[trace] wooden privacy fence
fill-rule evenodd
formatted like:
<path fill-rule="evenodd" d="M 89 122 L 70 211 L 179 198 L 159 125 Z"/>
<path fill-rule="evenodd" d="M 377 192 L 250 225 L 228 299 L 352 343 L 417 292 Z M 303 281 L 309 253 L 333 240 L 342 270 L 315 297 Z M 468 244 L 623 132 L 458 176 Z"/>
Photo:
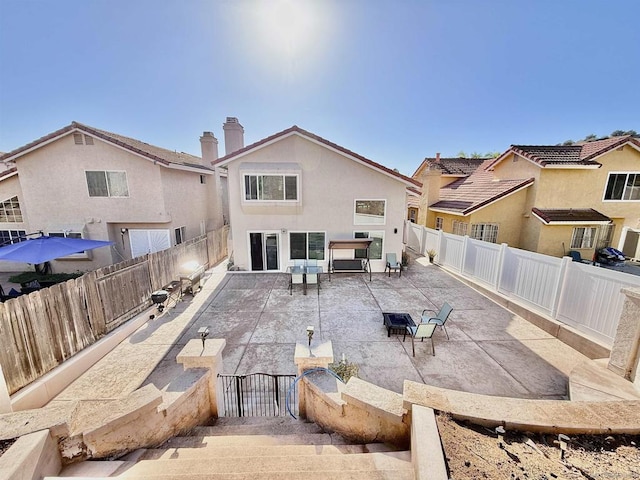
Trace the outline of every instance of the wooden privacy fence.
<path fill-rule="evenodd" d="M 72 280 L 0 303 L 0 361 L 7 385 L 11 394 L 37 379 L 151 305 L 151 293 L 177 278 L 182 264 L 191 260 L 206 266 L 214 265 L 226 257 L 228 226 L 221 228 L 168 249 L 102 268 Z"/>

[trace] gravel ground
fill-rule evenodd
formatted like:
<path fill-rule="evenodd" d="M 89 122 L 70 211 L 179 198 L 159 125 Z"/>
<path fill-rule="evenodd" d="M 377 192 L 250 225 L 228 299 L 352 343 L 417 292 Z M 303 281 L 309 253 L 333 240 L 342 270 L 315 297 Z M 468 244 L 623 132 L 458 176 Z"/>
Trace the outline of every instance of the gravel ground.
<path fill-rule="evenodd" d="M 520 432 L 506 432 L 501 446 L 495 431 L 481 427 L 461 424 L 445 415 L 438 415 L 437 420 L 451 480 L 501 479 L 538 480 L 564 479 L 577 480 L 615 480 L 640 479 L 640 436 L 622 435 L 606 436 L 570 435 L 563 455 L 558 440 L 558 435 L 532 434 L 524 434 Z"/>

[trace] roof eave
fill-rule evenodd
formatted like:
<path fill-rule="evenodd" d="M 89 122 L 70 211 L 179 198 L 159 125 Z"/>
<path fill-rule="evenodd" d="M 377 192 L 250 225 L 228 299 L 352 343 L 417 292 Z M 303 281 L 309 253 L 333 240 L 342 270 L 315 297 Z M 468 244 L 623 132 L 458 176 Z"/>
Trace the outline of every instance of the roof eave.
<path fill-rule="evenodd" d="M 437 213 L 444 213 L 459 216 L 468 216 L 468 214 L 466 214 L 462 211 L 458 210 L 452 210 L 435 208 L 429 207 L 429 211 L 430 210 Z"/>
<path fill-rule="evenodd" d="M 547 169 L 598 169 L 603 166 L 600 164 L 572 164 L 566 165 L 554 163 L 551 164 L 547 163 L 543 163 L 540 167 Z"/>

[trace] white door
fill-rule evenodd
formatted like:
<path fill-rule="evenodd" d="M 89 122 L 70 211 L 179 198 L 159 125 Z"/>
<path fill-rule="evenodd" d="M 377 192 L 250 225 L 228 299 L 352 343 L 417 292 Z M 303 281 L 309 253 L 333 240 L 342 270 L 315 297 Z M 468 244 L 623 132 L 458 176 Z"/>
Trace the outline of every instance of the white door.
<path fill-rule="evenodd" d="M 132 255 L 132 259 L 145 254 L 157 252 L 171 247 L 171 243 L 170 230 L 166 229 L 129 229 L 129 236 Z"/>

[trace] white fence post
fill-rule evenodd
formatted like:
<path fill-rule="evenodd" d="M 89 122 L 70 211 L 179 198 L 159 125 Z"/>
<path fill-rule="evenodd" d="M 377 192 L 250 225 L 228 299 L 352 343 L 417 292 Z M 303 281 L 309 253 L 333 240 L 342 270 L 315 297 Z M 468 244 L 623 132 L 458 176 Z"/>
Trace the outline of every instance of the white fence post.
<path fill-rule="evenodd" d="M 0 414 L 7 413 L 12 413 L 12 408 L 9 394 L 8 389 L 4 375 L 3 374 L 2 367 L 0 364 Z"/>
<path fill-rule="evenodd" d="M 498 293 L 502 277 L 506 255 L 508 247 L 508 244 L 502 242 L 500 249 L 498 260 L 498 264 L 495 281 L 495 289 Z"/>
<path fill-rule="evenodd" d="M 427 238 L 428 232 L 427 228 L 424 226 L 422 226 L 421 231 L 422 232 L 420 245 L 421 244 L 420 254 L 424 255 L 426 251 Z"/>
<path fill-rule="evenodd" d="M 561 296 L 562 296 L 564 283 L 565 278 L 569 263 L 572 261 L 572 258 L 566 256 L 561 259 L 560 270 L 558 276 L 557 282 L 555 288 L 555 293 L 552 305 L 551 312 L 551 318 L 556 319 Z"/>
<path fill-rule="evenodd" d="M 463 238 L 463 243 L 461 255 L 460 268 L 460 273 L 463 274 L 464 272 L 464 268 L 466 257 L 466 253 L 469 239 L 469 235 L 465 235 Z"/>

